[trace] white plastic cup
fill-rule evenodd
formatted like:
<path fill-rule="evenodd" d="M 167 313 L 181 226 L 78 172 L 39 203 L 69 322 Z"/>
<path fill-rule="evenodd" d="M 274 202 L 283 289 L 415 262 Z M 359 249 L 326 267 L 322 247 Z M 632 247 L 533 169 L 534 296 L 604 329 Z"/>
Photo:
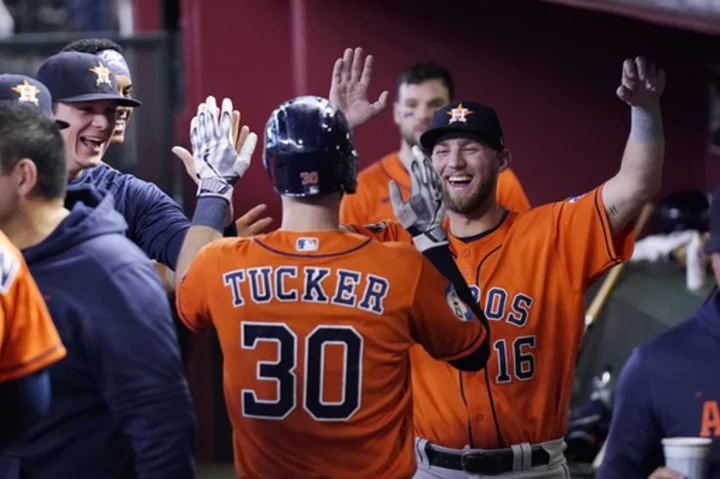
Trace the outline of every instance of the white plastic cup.
<path fill-rule="evenodd" d="M 688 290 L 694 293 L 700 290 L 703 286 L 706 280 L 706 268 L 702 248 L 702 243 L 699 232 L 694 231 L 691 240 L 687 246 L 686 253 L 686 285 Z"/>
<path fill-rule="evenodd" d="M 666 467 L 678 473 L 682 474 L 688 479 L 706 479 L 709 453 L 712 440 L 711 438 L 692 437 L 677 437 L 675 438 L 664 438 L 662 441 L 664 452 Z"/>

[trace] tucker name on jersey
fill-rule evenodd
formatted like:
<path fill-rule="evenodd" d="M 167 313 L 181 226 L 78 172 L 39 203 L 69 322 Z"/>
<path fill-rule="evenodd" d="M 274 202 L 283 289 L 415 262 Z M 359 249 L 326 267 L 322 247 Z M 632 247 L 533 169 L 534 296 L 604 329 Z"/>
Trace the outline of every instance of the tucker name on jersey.
<path fill-rule="evenodd" d="M 390 284 L 386 278 L 368 273 L 364 273 L 352 270 L 307 266 L 300 268 L 296 266 L 261 266 L 227 272 L 223 274 L 223 283 L 232 290 L 233 307 L 242 307 L 248 299 L 257 304 L 266 304 L 272 302 L 298 302 L 330 304 L 345 307 L 353 307 L 380 315 L 384 312 L 383 303 L 389 292 Z"/>

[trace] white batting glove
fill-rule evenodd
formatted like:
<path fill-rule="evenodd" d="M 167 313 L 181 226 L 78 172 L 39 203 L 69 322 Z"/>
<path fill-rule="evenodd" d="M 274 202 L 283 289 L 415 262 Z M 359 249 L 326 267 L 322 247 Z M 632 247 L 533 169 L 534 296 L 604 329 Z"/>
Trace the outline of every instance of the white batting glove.
<path fill-rule="evenodd" d="M 197 197 L 215 196 L 225 198 L 230 204 L 232 200 L 233 187 L 242 176 L 248 168 L 257 142 L 257 136 L 254 132 L 249 134 L 239 153 L 235 147 L 235 138 L 232 138 L 232 118 L 233 106 L 229 97 L 223 100 L 219 118 L 216 101 L 213 96 L 208 96 L 205 102 L 200 104 L 196 116 L 192 119 L 190 127 L 190 134 L 195 170 L 199 180 Z"/>
<path fill-rule="evenodd" d="M 430 160 L 418 146 L 413 146 L 413 158 L 408 168 L 411 182 L 411 195 L 407 202 L 403 201 L 402 194 L 398 185 L 394 180 L 390 180 L 389 187 L 390 198 L 394 213 L 401 224 L 412 236 L 417 249 L 422 252 L 428 249 L 448 244 L 447 234 L 443 226 L 444 210 L 440 180 L 433 168 Z"/>

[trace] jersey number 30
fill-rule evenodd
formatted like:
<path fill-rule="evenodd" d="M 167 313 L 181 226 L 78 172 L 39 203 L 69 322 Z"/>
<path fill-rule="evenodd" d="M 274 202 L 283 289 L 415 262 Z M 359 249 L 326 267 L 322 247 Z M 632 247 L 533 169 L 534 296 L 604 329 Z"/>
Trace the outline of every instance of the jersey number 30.
<path fill-rule="evenodd" d="M 302 360 L 304 369 L 303 408 L 317 421 L 346 421 L 356 413 L 361 404 L 363 338 L 354 328 L 347 326 L 317 326 L 305 339 L 305 356 Z M 299 361 L 296 334 L 284 323 L 271 323 L 243 322 L 241 326 L 242 342 L 242 349 L 255 349 L 258 342 L 272 342 L 277 344 L 278 357 L 276 361 L 258 361 L 257 366 L 257 378 L 263 380 L 276 382 L 276 400 L 260 400 L 254 390 L 245 389 L 241 390 L 243 415 L 255 418 L 281 420 L 288 416 L 297 406 L 297 377 L 295 373 Z M 324 383 L 325 349 L 326 345 L 340 345 L 344 352 L 343 364 L 342 393 L 339 401 L 327 401 L 323 400 Z"/>

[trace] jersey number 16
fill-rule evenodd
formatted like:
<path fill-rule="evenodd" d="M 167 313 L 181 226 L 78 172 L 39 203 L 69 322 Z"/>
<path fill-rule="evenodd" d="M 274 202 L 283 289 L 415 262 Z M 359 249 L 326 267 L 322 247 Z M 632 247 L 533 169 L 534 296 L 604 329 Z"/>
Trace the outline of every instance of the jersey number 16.
<path fill-rule="evenodd" d="M 505 339 L 501 339 L 494 342 L 493 347 L 497 355 L 498 361 L 498 374 L 495 381 L 500 384 L 504 383 L 508 383 L 512 381 L 513 375 L 517 380 L 526 381 L 532 379 L 535 374 L 535 360 L 534 356 L 530 351 L 536 346 L 536 338 L 533 334 L 532 336 L 522 336 L 514 339 L 510 348 L 508 348 L 508 343 Z"/>

